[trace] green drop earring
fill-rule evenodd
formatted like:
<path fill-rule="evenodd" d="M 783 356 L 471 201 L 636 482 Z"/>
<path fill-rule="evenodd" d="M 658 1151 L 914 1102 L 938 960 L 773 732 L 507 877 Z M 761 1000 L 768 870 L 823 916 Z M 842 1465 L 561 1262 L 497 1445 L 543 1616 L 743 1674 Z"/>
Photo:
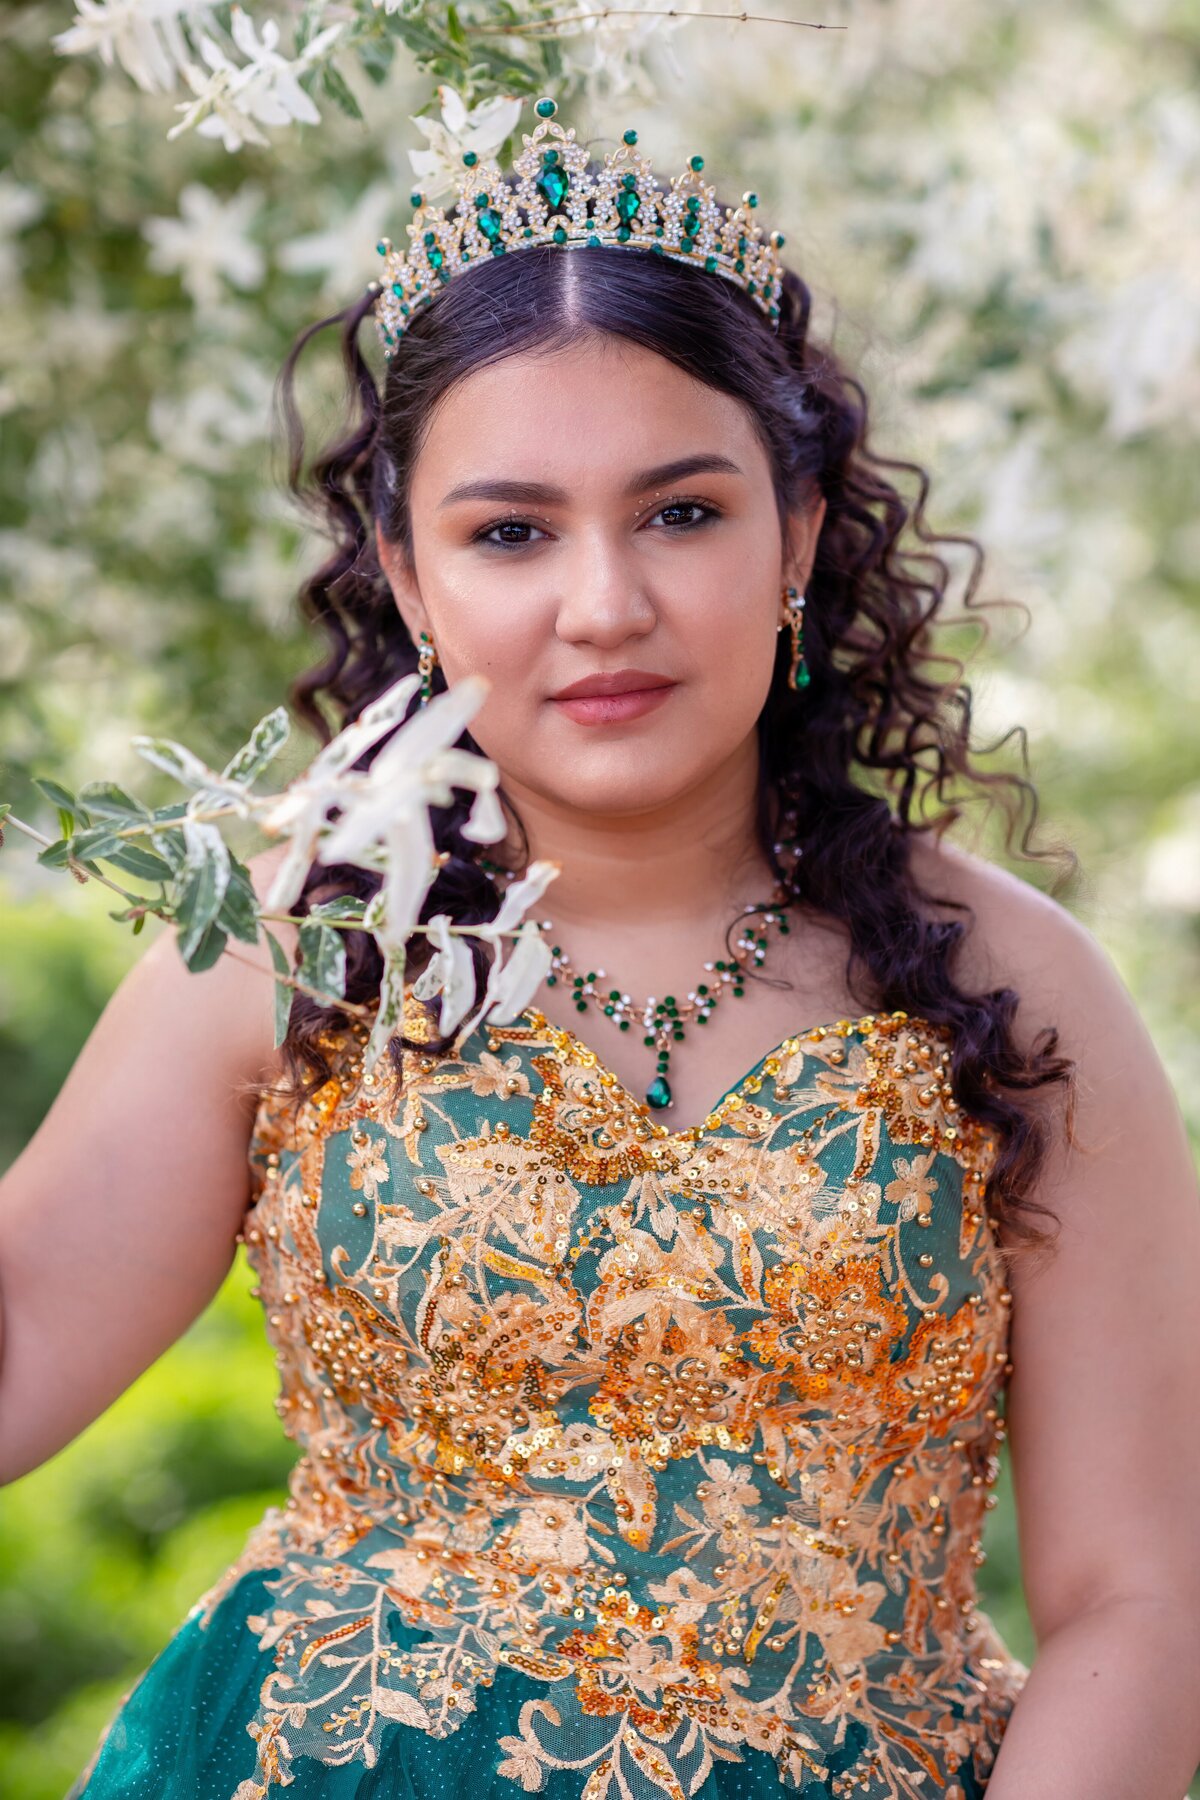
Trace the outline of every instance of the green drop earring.
<path fill-rule="evenodd" d="M 805 659 L 803 637 L 803 614 L 805 599 L 793 585 L 784 588 L 786 619 L 779 624 L 782 630 L 784 622 L 791 626 L 792 638 L 792 651 L 788 677 L 788 685 L 798 692 L 807 688 L 811 680 L 811 674 Z"/>

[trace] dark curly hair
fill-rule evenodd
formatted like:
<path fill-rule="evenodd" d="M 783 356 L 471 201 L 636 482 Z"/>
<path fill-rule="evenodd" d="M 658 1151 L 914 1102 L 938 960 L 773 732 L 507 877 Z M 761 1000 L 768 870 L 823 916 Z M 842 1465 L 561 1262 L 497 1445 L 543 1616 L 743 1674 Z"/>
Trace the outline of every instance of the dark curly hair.
<path fill-rule="evenodd" d="M 925 892 L 910 865 L 914 835 L 952 824 L 973 789 L 1001 803 L 1009 851 L 1021 821 L 1020 855 L 1059 861 L 1059 886 L 1077 867 L 1070 848 L 1030 849 L 1039 798 L 1027 776 L 980 768 L 971 739 L 972 698 L 961 660 L 933 644 L 952 571 L 939 547 L 962 546 L 971 558 L 964 606 L 975 606 L 984 555 L 975 538 L 932 533 L 924 517 L 929 480 L 919 465 L 882 456 L 868 446 L 868 400 L 862 384 L 809 330 L 811 290 L 793 270 L 784 271 L 778 331 L 738 285 L 649 250 L 539 245 L 485 262 L 453 280 L 432 305 L 414 315 L 379 383 L 358 342 L 373 294 L 304 330 L 291 346 L 275 388 L 287 440 L 289 490 L 332 540 L 333 552 L 301 589 L 300 608 L 327 640 L 327 655 L 292 681 L 288 699 L 323 744 L 416 663 L 416 652 L 378 560 L 374 524 L 411 559 L 410 482 L 432 409 L 454 383 L 484 365 L 523 351 L 559 349 L 595 332 L 635 342 L 745 406 L 769 457 L 780 520 L 819 492 L 827 507 L 806 592 L 805 647 L 812 683 L 800 696 L 787 685 L 788 635 L 782 632 L 771 686 L 759 723 L 758 839 L 768 863 L 785 879 L 774 841 L 774 802 L 794 808 L 799 855 L 790 884 L 797 906 L 843 922 L 849 937 L 847 981 L 870 1009 L 902 1009 L 953 1030 L 952 1093 L 962 1108 L 996 1130 L 998 1150 L 984 1200 L 1013 1247 L 1036 1248 L 1049 1239 L 1031 1215 L 1055 1216 L 1030 1194 L 1049 1142 L 1045 1114 L 1022 1097 L 1050 1083 L 1065 1084 L 1068 1133 L 1074 1109 L 1074 1063 L 1056 1054 L 1058 1030 L 1046 1026 L 1026 1056 L 1010 1030 L 1019 997 L 1009 986 L 973 995 L 954 979 L 955 954 L 970 924 L 927 917 L 923 906 L 935 900 L 973 918 L 970 906 Z M 464 925 L 494 917 L 497 891 L 463 832 L 470 795 L 434 812 L 434 837 L 443 859 L 421 917 L 444 911 Z M 298 359 L 309 340 L 338 324 L 352 418 L 305 472 L 306 441 L 294 394 Z M 332 1074 L 327 1051 L 338 1011 L 298 992 L 281 1054 L 295 1096 L 308 1096 Z M 296 912 L 339 893 L 370 897 L 380 878 L 353 867 L 312 865 Z M 347 932 L 347 1000 L 376 1000 L 383 966 L 373 938 Z M 906 502 L 887 472 L 916 478 L 916 498 Z M 395 1073 L 408 1040 L 398 1033 L 389 1049 Z M 423 936 L 413 936 L 413 968 L 428 955 Z M 521 842 L 520 819 L 500 795 Z M 473 946 L 479 980 L 486 952 Z"/>

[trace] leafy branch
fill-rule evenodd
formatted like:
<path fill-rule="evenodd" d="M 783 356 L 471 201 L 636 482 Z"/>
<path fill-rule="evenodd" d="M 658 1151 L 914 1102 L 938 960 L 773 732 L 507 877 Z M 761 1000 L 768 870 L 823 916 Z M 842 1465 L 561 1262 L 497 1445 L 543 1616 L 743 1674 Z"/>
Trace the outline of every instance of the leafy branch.
<path fill-rule="evenodd" d="M 266 715 L 220 772 L 171 738 L 135 737 L 137 752 L 191 790 L 189 799 L 152 810 L 112 780 L 94 780 L 73 793 L 49 777 L 34 783 L 57 810 L 60 835 L 53 840 L 0 804 L 0 846 L 7 824 L 40 844 L 38 863 L 104 884 L 126 903 L 108 916 L 140 933 L 150 913 L 175 925 L 179 952 L 192 973 L 211 967 L 233 942 L 268 944 L 275 981 L 274 1042 L 283 1043 L 297 990 L 360 1019 L 373 1010 L 346 1000 L 346 931 L 370 932 L 383 960 L 380 1002 L 363 1062 L 369 1070 L 378 1061 L 402 1016 L 407 945 L 414 934 L 425 933 L 435 950 L 412 990 L 425 1000 L 441 994 L 440 1029 L 464 1037 L 486 1016 L 500 1023 L 519 1015 L 537 990 L 550 961 L 536 922 L 521 917 L 558 871 L 555 863 L 536 863 L 509 890 L 494 921 L 460 928 L 442 913 L 422 923 L 419 916 L 443 858 L 434 846 L 429 808 L 449 804 L 456 789 L 475 793 L 463 834 L 483 844 L 504 836 L 494 763 L 454 745 L 488 689 L 484 679 L 471 676 L 404 719 L 420 678 L 410 674 L 384 692 L 283 790 L 261 793 L 255 786 L 287 741 L 290 723 L 282 705 Z M 260 902 L 249 870 L 224 840 L 217 820 L 249 820 L 286 847 L 268 893 Z M 303 915 L 291 911 L 313 863 L 354 865 L 382 876 L 370 901 L 346 894 L 314 905 Z M 478 1000 L 468 936 L 484 940 L 493 953 L 483 1001 Z M 130 890 L 100 868 L 100 864 L 160 887 L 157 896 Z M 296 969 L 268 923 L 297 926 Z M 354 767 L 390 733 L 366 770 Z"/>

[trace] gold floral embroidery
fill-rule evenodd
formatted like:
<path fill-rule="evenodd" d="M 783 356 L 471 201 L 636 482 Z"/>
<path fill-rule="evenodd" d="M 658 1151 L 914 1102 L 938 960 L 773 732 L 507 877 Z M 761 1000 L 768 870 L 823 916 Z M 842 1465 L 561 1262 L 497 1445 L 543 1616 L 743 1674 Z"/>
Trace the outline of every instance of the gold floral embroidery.
<path fill-rule="evenodd" d="M 976 1607 L 974 1576 L 1003 1427 L 997 1401 L 1008 1365 L 1008 1292 L 981 1198 L 995 1143 L 951 1098 L 946 1032 L 896 1013 L 820 1027 L 779 1044 L 695 1128 L 668 1132 L 581 1041 L 534 1011 L 441 1060 L 410 1052 L 397 1105 L 357 1065 L 359 1039 L 329 1040 L 335 1075 L 294 1120 L 264 1096 L 250 1149 L 257 1187 L 244 1229 L 281 1375 L 280 1414 L 301 1449 L 285 1507 L 269 1511 L 239 1559 L 197 1607 L 203 1623 L 246 1569 L 267 1570 L 273 1609 L 249 1622 L 269 1665 L 252 1728 L 259 1766 L 236 1800 L 288 1784 L 296 1756 L 374 1766 L 384 1732 L 403 1726 L 438 1737 L 458 1729 L 496 1678 L 536 1681 L 495 1750 L 498 1773 L 534 1793 L 554 1770 L 578 1770 L 586 1800 L 686 1800 L 718 1761 L 766 1751 L 786 1784 L 889 1800 L 962 1792 L 957 1770 L 985 1779 L 1025 1672 Z"/>

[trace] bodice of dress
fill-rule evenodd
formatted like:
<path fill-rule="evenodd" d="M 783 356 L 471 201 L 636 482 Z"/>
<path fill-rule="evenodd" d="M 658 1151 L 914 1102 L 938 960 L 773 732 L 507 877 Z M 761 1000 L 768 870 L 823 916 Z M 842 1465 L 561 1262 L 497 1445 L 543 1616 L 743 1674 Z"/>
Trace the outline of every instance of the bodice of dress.
<path fill-rule="evenodd" d="M 271 1510 L 198 1611 L 207 1613 L 244 1569 L 272 1569 L 273 1611 L 250 1621 L 271 1661 L 255 1721 L 259 1769 L 238 1800 L 286 1783 L 293 1756 L 374 1764 L 382 1733 L 401 1725 L 435 1739 L 460 1729 L 500 1670 L 517 1671 L 528 1690 L 492 1767 L 528 1794 L 569 1768 L 587 1800 L 685 1800 L 717 1761 L 765 1750 L 794 1791 L 884 1797 L 971 1794 L 955 1771 L 985 1778 L 1026 1671 L 975 1604 L 982 1525 L 996 1477 L 1011 1294 L 981 1196 L 996 1144 L 950 1095 L 946 1032 L 898 1012 L 808 1029 L 778 1045 L 692 1129 L 671 1131 L 580 1040 L 530 1008 L 514 1026 L 476 1032 L 455 1055 L 408 1052 L 398 1100 L 386 1071 L 362 1078 L 360 1033 L 327 1036 L 334 1076 L 298 1113 L 266 1094 L 250 1145 L 256 1187 L 243 1230 L 280 1373 L 279 1415 L 300 1450 L 285 1505 Z M 426 1008 L 408 995 L 406 1029 L 429 1040 Z"/>

